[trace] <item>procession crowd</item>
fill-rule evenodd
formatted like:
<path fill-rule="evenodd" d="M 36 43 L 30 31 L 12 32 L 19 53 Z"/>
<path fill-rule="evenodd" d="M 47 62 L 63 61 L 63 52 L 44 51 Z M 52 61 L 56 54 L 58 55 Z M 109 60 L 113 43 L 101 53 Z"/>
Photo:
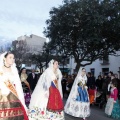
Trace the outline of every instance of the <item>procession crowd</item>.
<path fill-rule="evenodd" d="M 90 116 L 91 112 L 90 107 L 92 105 L 97 105 L 101 108 L 105 108 L 105 113 L 110 117 L 120 120 L 120 81 L 118 78 L 117 74 L 114 74 L 110 71 L 108 75 L 102 75 L 104 76 L 99 75 L 97 80 L 90 72 L 86 73 L 86 68 L 80 68 L 77 74 L 70 75 L 66 76 L 65 74 L 62 78 L 62 74 L 58 66 L 58 61 L 53 59 L 49 62 L 48 67 L 43 73 L 39 75 L 35 74 L 35 70 L 32 70 L 30 74 L 27 75 L 26 68 L 22 68 L 19 73 L 16 67 L 14 58 L 14 54 L 10 52 L 5 52 L 0 55 L 0 119 L 3 120 L 65 120 L 65 113 L 70 115 L 76 117 L 86 120 Z M 67 98 L 65 105 L 63 102 L 63 98 Z"/>

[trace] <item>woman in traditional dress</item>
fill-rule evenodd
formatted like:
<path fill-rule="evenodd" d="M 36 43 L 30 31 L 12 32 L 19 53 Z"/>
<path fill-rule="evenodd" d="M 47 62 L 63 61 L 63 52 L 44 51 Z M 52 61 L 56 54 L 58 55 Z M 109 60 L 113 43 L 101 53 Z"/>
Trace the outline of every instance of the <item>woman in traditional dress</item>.
<path fill-rule="evenodd" d="M 90 116 L 90 108 L 89 95 L 88 95 L 86 83 L 87 83 L 86 71 L 85 68 L 81 68 L 79 71 L 77 76 L 72 87 L 71 91 L 65 106 L 65 113 L 66 113 L 75 117 L 79 117 L 84 119 L 85 120 L 86 120 L 86 117 Z"/>
<path fill-rule="evenodd" d="M 111 84 L 111 90 L 109 98 L 108 98 L 105 110 L 105 113 L 109 116 L 116 119 L 120 120 L 120 102 L 118 100 L 118 89 L 115 87 L 117 87 L 117 83 L 116 79 L 112 79 Z"/>
<path fill-rule="evenodd" d="M 28 106 L 30 102 L 31 95 L 30 90 L 30 86 L 28 82 L 27 81 L 28 76 L 27 76 L 26 72 L 26 68 L 22 68 L 20 72 L 20 79 L 22 84 L 24 95 L 25 100 L 25 104 Z"/>
<path fill-rule="evenodd" d="M 31 97 L 30 106 L 29 104 L 30 111 L 29 116 L 29 120 L 64 120 L 63 105 L 62 96 L 62 90 L 61 83 L 62 75 L 58 67 L 58 62 L 54 60 L 51 60 L 49 64 L 49 66 L 43 73 L 40 77 L 39 80 Z"/>
<path fill-rule="evenodd" d="M 0 120 L 28 120 L 27 113 L 27 108 L 25 104 L 23 92 L 20 80 L 17 69 L 14 62 L 14 56 L 13 54 L 9 52 L 6 52 L 0 55 Z"/>

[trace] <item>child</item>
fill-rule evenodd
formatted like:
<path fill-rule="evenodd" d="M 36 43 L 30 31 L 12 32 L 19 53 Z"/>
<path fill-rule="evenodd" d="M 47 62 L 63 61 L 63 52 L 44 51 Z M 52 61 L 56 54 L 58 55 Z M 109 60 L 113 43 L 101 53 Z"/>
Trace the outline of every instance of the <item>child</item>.
<path fill-rule="evenodd" d="M 118 91 L 116 87 L 117 85 L 116 79 L 113 79 L 111 82 L 111 88 L 110 95 L 107 102 L 105 110 L 105 113 L 109 116 L 113 118 L 118 119 L 120 120 L 120 105 L 118 101 L 118 96 L 117 98 L 118 94 Z"/>
<path fill-rule="evenodd" d="M 90 104 L 93 104 L 95 102 L 96 96 L 96 89 L 95 85 L 94 85 L 90 86 L 90 87 L 88 91 L 89 96 Z"/>

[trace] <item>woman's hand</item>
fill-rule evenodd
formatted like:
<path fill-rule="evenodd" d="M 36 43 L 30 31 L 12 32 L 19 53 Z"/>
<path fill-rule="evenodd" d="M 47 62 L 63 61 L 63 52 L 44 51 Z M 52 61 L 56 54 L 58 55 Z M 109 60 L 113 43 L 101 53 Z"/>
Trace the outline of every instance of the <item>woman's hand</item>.
<path fill-rule="evenodd" d="M 30 90 L 30 86 L 28 82 L 27 81 L 26 79 L 24 82 L 27 86 Z"/>
<path fill-rule="evenodd" d="M 85 87 L 86 91 L 88 88 L 86 85 Z"/>

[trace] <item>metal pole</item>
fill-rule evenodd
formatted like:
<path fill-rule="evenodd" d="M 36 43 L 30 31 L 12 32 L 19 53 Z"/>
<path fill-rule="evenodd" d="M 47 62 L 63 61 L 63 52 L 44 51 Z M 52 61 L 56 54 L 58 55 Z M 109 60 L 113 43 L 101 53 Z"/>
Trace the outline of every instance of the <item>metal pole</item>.
<path fill-rule="evenodd" d="M 63 76 L 64 74 L 64 65 L 65 59 L 63 55 L 63 57 Z"/>

